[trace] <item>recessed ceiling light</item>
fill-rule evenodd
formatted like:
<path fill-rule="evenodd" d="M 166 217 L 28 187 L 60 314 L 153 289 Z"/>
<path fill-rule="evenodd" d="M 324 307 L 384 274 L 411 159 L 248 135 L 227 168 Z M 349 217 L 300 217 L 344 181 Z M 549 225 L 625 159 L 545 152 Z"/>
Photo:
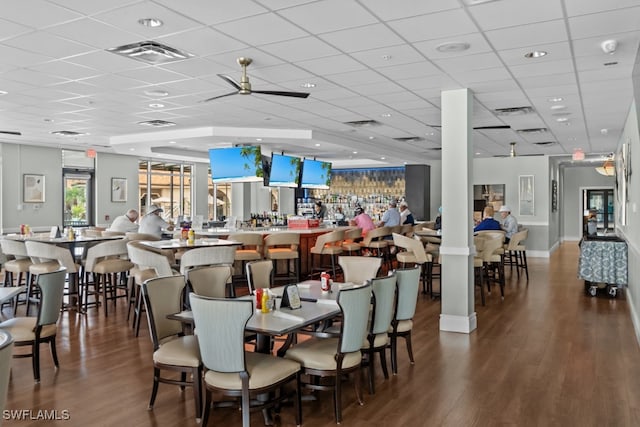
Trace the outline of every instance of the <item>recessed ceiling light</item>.
<path fill-rule="evenodd" d="M 608 129 L 604 128 L 600 130 L 600 133 L 603 135 L 607 135 L 608 133 Z"/>
<path fill-rule="evenodd" d="M 382 55 L 381 57 L 384 61 L 388 61 L 393 57 L 390 55 Z"/>
<path fill-rule="evenodd" d="M 351 152 L 354 154 L 358 154 L 358 152 L 356 151 Z"/>
<path fill-rule="evenodd" d="M 548 54 L 547 53 L 546 51 L 531 51 L 533 52 L 529 52 L 524 55 L 527 58 L 539 58 L 544 56 Z"/>
<path fill-rule="evenodd" d="M 142 18 L 138 20 L 138 23 L 143 26 L 151 28 L 155 28 L 159 27 L 163 25 L 163 21 L 159 19 L 155 18 Z"/>
<path fill-rule="evenodd" d="M 481 153 L 480 152 L 476 152 L 475 155 L 481 155 Z"/>
<path fill-rule="evenodd" d="M 553 105 L 549 108 L 552 110 L 559 110 L 566 109 L 566 106 L 562 105 Z"/>
<path fill-rule="evenodd" d="M 131 148 L 128 150 L 132 151 L 135 151 L 135 148 Z"/>
<path fill-rule="evenodd" d="M 165 105 L 160 103 L 151 103 L 150 102 L 149 107 L 154 108 L 164 108 Z"/>
<path fill-rule="evenodd" d="M 169 94 L 169 92 L 162 90 L 148 90 L 144 92 L 145 95 L 155 97 L 161 97 L 168 96 Z"/>
<path fill-rule="evenodd" d="M 392 114 L 390 113 L 385 113 L 381 114 L 381 117 L 383 117 L 387 118 L 392 116 Z"/>
<path fill-rule="evenodd" d="M 383 160 L 387 159 L 384 157 L 379 158 L 382 160 Z"/>
<path fill-rule="evenodd" d="M 435 134 L 435 132 L 427 132 L 426 135 L 429 136 L 434 136 Z"/>
<path fill-rule="evenodd" d="M 446 53 L 455 52 L 460 52 L 468 50 L 470 48 L 470 44 L 466 42 L 460 42 L 454 41 L 456 42 L 446 42 L 436 46 L 436 50 L 440 52 Z"/>
<path fill-rule="evenodd" d="M 556 118 L 556 121 L 560 123 L 565 122 L 567 122 L 569 119 L 566 117 L 558 117 L 560 118 Z"/>
<path fill-rule="evenodd" d="M 548 99 L 548 102 L 559 102 L 563 101 L 563 98 L 561 97 L 553 97 Z"/>
<path fill-rule="evenodd" d="M 54 119 L 46 118 L 42 120 L 45 122 L 50 123 L 54 122 Z"/>
<path fill-rule="evenodd" d="M 321 144 L 320 143 L 316 143 L 315 145 L 316 147 L 320 147 Z"/>
<path fill-rule="evenodd" d="M 375 139 L 375 137 L 373 136 L 369 136 L 368 139 L 371 140 Z"/>
<path fill-rule="evenodd" d="M 0 90 L 0 96 L 8 94 L 8 92 L 6 91 Z"/>
<path fill-rule="evenodd" d="M 262 140 L 262 138 L 256 138 L 257 143 L 258 142 L 261 142 Z"/>
<path fill-rule="evenodd" d="M 176 144 L 176 141 L 169 141 L 169 144 Z"/>
<path fill-rule="evenodd" d="M 316 87 L 316 85 L 315 83 L 307 82 L 302 84 L 301 83 L 301 87 L 306 88 L 312 88 Z"/>

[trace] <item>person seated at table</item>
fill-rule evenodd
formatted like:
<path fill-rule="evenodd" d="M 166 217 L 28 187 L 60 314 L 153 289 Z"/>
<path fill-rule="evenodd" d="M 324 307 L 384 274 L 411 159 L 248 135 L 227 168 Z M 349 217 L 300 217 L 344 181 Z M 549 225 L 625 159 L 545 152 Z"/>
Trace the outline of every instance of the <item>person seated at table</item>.
<path fill-rule="evenodd" d="M 346 220 L 342 207 L 338 206 L 336 209 L 335 215 L 334 215 L 338 226 L 344 226 L 349 224 Z"/>
<path fill-rule="evenodd" d="M 499 222 L 493 218 L 494 210 L 492 206 L 486 206 L 483 211 L 483 218 L 481 222 L 477 224 L 474 228 L 474 232 L 488 230 L 502 230 L 501 226 Z"/>
<path fill-rule="evenodd" d="M 415 225 L 415 220 L 411 212 L 408 207 L 408 203 L 406 201 L 402 201 L 399 205 L 400 215 L 401 219 L 400 223 L 401 225 L 408 224 Z"/>
<path fill-rule="evenodd" d="M 397 203 L 394 199 L 389 202 L 389 208 L 385 211 L 381 220 L 377 225 L 379 228 L 384 226 L 391 227 L 396 226 L 401 224 L 401 218 L 400 213 L 397 208 Z"/>
<path fill-rule="evenodd" d="M 116 217 L 110 226 L 106 231 L 113 232 L 120 232 L 124 233 L 131 232 L 137 232 L 139 227 L 136 222 L 139 216 L 138 210 L 133 209 L 129 209 L 126 214 Z"/>
<path fill-rule="evenodd" d="M 511 209 L 506 205 L 502 205 L 499 210 L 499 212 L 503 220 L 502 229 L 505 230 L 505 243 L 509 243 L 511 236 L 518 232 L 518 224 L 517 220 L 511 213 Z"/>
<path fill-rule="evenodd" d="M 371 217 L 365 212 L 361 206 L 356 206 L 354 213 L 354 217 L 348 222 L 352 226 L 356 226 L 362 229 L 362 236 L 364 237 L 367 233 L 369 231 L 376 228 L 374 223 Z"/>
<path fill-rule="evenodd" d="M 438 214 L 436 218 L 435 217 L 434 230 L 441 230 L 442 224 L 442 209 L 441 205 L 438 209 Z"/>
<path fill-rule="evenodd" d="M 158 237 L 162 237 L 163 230 L 172 231 L 174 227 L 168 223 L 158 215 L 163 211 L 159 206 L 155 205 L 150 205 L 148 210 L 146 214 L 140 219 L 139 233 L 149 234 L 154 235 Z"/>
<path fill-rule="evenodd" d="M 314 209 L 313 218 L 323 220 L 326 216 L 327 211 L 326 206 L 322 204 L 323 203 L 319 200 L 318 199 L 315 203 Z"/>

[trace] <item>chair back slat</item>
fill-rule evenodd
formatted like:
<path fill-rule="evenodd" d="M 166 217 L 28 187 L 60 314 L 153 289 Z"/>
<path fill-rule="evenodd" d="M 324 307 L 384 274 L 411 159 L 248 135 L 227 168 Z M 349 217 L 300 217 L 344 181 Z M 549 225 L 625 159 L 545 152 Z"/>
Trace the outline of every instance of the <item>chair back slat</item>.
<path fill-rule="evenodd" d="M 148 320 L 151 337 L 155 349 L 159 348 L 161 340 L 171 336 L 180 334 L 182 330 L 181 322 L 177 320 L 168 319 L 167 315 L 179 312 L 182 306 L 182 297 L 185 285 L 185 281 L 184 276 L 169 276 L 150 279 L 144 282 L 141 288 Z"/>
<path fill-rule="evenodd" d="M 374 335 L 388 332 L 394 313 L 394 300 L 396 289 L 396 274 L 384 277 L 372 279 L 371 283 L 373 296 L 375 301 L 370 333 Z"/>
<path fill-rule="evenodd" d="M 247 322 L 254 312 L 252 300 L 214 299 L 200 296 L 192 293 L 189 298 L 193 314 L 195 326 L 198 333 L 198 339 L 202 360 L 206 368 L 218 372 L 241 372 L 246 370 L 244 348 L 244 332 Z"/>
<path fill-rule="evenodd" d="M 180 260 L 180 269 L 182 274 L 186 274 L 189 269 L 199 266 L 220 265 L 231 265 L 234 263 L 236 248 L 235 246 L 219 246 L 217 247 L 207 247 L 190 249 L 183 254 Z"/>
<path fill-rule="evenodd" d="M 18 259 L 23 259 L 28 258 L 25 242 L 8 239 L 0 239 L 0 244 L 2 248 L 2 252 L 6 255 L 10 255 Z"/>
<path fill-rule="evenodd" d="M 153 251 L 145 249 L 138 243 L 136 241 L 127 243 L 127 250 L 129 259 L 141 269 L 151 268 L 155 270 L 158 277 L 167 276 L 172 276 L 173 274 L 168 258 L 163 255 Z"/>
<path fill-rule="evenodd" d="M 262 260 L 258 261 L 253 261 L 246 264 L 246 272 L 250 295 L 257 289 L 262 288 L 270 288 L 273 281 L 273 264 L 271 260 Z"/>
<path fill-rule="evenodd" d="M 232 269 L 228 266 L 207 266 L 192 269 L 188 271 L 187 276 L 192 289 L 198 295 L 216 298 L 225 298 L 227 284 L 231 282 Z"/>
<path fill-rule="evenodd" d="M 415 268 L 403 269 L 399 269 L 395 270 L 397 281 L 396 286 L 397 290 L 396 303 L 395 320 L 411 320 L 415 314 L 419 289 L 420 273 L 420 267 L 413 267 Z"/>
<path fill-rule="evenodd" d="M 342 353 L 349 353 L 359 351 L 367 335 L 367 327 L 369 319 L 369 312 L 371 297 L 371 285 L 368 283 L 365 285 L 341 290 L 338 295 L 337 301 L 342 311 L 343 320 L 342 324 L 338 350 Z"/>
<path fill-rule="evenodd" d="M 351 256 L 340 256 L 338 259 L 338 263 L 343 270 L 345 282 L 350 282 L 358 284 L 362 284 L 371 279 L 376 277 L 380 268 L 382 260 L 377 257 Z"/>
<path fill-rule="evenodd" d="M 56 271 L 47 273 L 38 274 L 37 285 L 41 293 L 41 300 L 38 315 L 37 325 L 40 326 L 48 325 L 57 323 L 62 305 L 64 292 L 66 269 L 62 268 Z"/>

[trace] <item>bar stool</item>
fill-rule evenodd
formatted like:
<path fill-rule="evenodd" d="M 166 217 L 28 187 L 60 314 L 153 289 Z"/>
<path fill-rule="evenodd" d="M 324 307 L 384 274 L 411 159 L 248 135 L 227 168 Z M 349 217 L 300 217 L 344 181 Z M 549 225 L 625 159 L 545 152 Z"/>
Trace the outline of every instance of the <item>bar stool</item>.
<path fill-rule="evenodd" d="M 361 245 L 362 248 L 369 249 L 373 254 L 375 256 L 382 258 L 383 262 L 386 262 L 389 269 L 390 258 L 389 253 L 389 241 L 384 238 L 391 235 L 390 227 L 383 226 L 383 227 L 376 228 L 368 231 Z"/>
<path fill-rule="evenodd" d="M 419 265 L 421 269 L 421 274 L 423 285 L 423 294 L 430 293 L 433 297 L 432 280 L 432 266 L 433 262 L 431 254 L 427 253 L 421 241 L 417 239 L 411 238 L 394 233 L 393 235 L 394 243 L 397 248 L 404 249 L 403 251 L 398 251 L 396 255 L 399 264 L 401 264 L 401 268 L 405 268 L 409 264 Z"/>
<path fill-rule="evenodd" d="M 312 266 L 310 270 L 310 277 L 312 277 L 315 271 L 321 272 L 327 269 L 323 266 L 322 261 L 323 255 L 329 255 L 331 259 L 332 278 L 336 278 L 335 256 L 342 254 L 342 244 L 344 236 L 344 230 L 336 230 L 319 236 L 317 237 L 315 245 L 310 250 L 311 262 Z M 319 265 L 314 265 L 315 258 L 319 258 Z"/>
<path fill-rule="evenodd" d="M 274 276 L 276 280 L 279 279 L 289 280 L 292 278 L 291 271 L 291 263 L 293 262 L 295 266 L 295 278 L 296 282 L 300 282 L 300 258 L 298 249 L 300 244 L 300 235 L 297 233 L 284 232 L 271 234 L 264 238 L 265 252 L 265 258 L 271 260 L 274 264 Z M 278 276 L 278 261 L 285 260 L 287 264 L 287 272 L 286 276 Z"/>
<path fill-rule="evenodd" d="M 344 239 L 342 245 L 342 250 L 348 252 L 348 255 L 360 255 L 361 247 L 359 241 L 362 237 L 362 228 L 352 228 L 344 232 Z"/>
<path fill-rule="evenodd" d="M 520 278 L 520 269 L 525 271 L 527 280 L 529 279 L 528 272 L 528 268 L 526 256 L 526 246 L 522 243 L 528 236 L 528 230 L 526 228 L 512 235 L 510 242 L 504 245 L 505 255 L 505 264 L 509 264 L 511 269 L 516 266 L 517 277 Z"/>
<path fill-rule="evenodd" d="M 16 286 L 20 286 L 24 276 L 25 280 L 28 284 L 29 268 L 32 264 L 31 260 L 28 256 L 26 249 L 25 242 L 21 241 L 16 241 L 8 239 L 1 239 L 0 244 L 3 253 L 9 257 L 14 258 L 4 262 L 5 275 L 4 286 L 13 286 L 13 280 L 17 277 Z"/>
<path fill-rule="evenodd" d="M 228 235 L 228 240 L 240 242 L 242 244 L 236 249 L 234 262 L 240 262 L 240 274 L 232 276 L 232 295 L 235 295 L 235 283 L 242 278 L 246 279 L 246 264 L 249 262 L 263 259 L 263 251 L 264 241 L 262 235 L 257 233 L 237 233 Z"/>

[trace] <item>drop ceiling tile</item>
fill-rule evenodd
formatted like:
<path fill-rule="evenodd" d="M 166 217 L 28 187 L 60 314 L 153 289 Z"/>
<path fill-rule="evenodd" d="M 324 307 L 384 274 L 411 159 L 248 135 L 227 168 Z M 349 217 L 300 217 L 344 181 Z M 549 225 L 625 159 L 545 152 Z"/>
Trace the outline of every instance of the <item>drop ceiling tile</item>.
<path fill-rule="evenodd" d="M 49 2 L 75 11 L 85 15 L 91 15 L 120 7 L 133 2 L 135 0 L 110 0 L 106 2 L 103 0 L 48 0 Z"/>
<path fill-rule="evenodd" d="M 439 39 L 447 37 L 457 37 L 461 35 L 476 32 L 477 28 L 463 10 L 459 9 L 407 18 L 387 23 L 399 34 L 404 38 L 411 42 L 416 42 L 426 40 Z"/>
<path fill-rule="evenodd" d="M 208 60 L 195 57 L 188 60 L 164 64 L 157 67 L 159 68 L 177 73 L 183 76 L 181 79 L 188 77 L 196 77 L 211 76 L 216 70 L 217 65 Z"/>
<path fill-rule="evenodd" d="M 502 63 L 497 55 L 492 52 L 488 52 L 479 54 L 442 59 L 439 59 L 432 61 L 446 72 L 454 72 L 464 70 L 464 71 L 477 70 L 502 67 Z"/>
<path fill-rule="evenodd" d="M 516 80 L 509 78 L 510 79 L 499 80 L 480 82 L 475 82 L 473 86 L 473 90 L 474 94 L 481 94 L 497 92 L 504 91 L 519 91 L 519 87 Z"/>
<path fill-rule="evenodd" d="M 539 0 L 534 2 L 529 0 L 511 0 L 507 1 L 491 2 L 470 7 L 469 11 L 481 28 L 486 31 L 500 28 L 511 27 L 538 22 L 554 20 L 563 15 L 561 3 L 556 0 Z"/>
<path fill-rule="evenodd" d="M 43 32 L 34 32 L 4 41 L 3 44 L 18 49 L 53 58 L 58 59 L 90 52 L 96 49 Z"/>
<path fill-rule="evenodd" d="M 308 33 L 297 26 L 276 15 L 270 14 L 263 14 L 228 23 L 218 24 L 215 29 L 245 43 L 254 46 L 259 46 L 298 38 L 308 36 Z"/>
<path fill-rule="evenodd" d="M 544 88 L 549 86 L 550 82 L 555 85 L 560 86 L 573 85 L 577 85 L 575 73 L 560 73 L 562 74 L 549 75 L 526 77 L 520 78 L 518 80 L 523 88 L 527 92 L 532 89 L 539 88 Z"/>
<path fill-rule="evenodd" d="M 610 0 L 606 1 L 596 0 L 565 0 L 567 15 L 571 17 L 572 16 L 589 14 L 624 8 L 628 7 L 637 6 L 638 4 L 637 0 Z"/>
<path fill-rule="evenodd" d="M 136 80 L 112 74 L 104 74 L 100 76 L 89 78 L 82 82 L 103 88 L 121 90 L 125 90 L 132 89 L 141 85 L 145 82 L 138 80 Z"/>
<path fill-rule="evenodd" d="M 286 61 L 296 62 L 341 54 L 338 50 L 316 37 L 305 37 L 301 38 L 262 46 L 261 49 L 276 57 L 280 58 Z"/>
<path fill-rule="evenodd" d="M 312 80 L 314 76 L 308 72 L 296 66 L 288 64 L 281 64 L 276 66 L 259 68 L 255 70 L 250 75 L 267 82 L 274 83 L 280 83 L 289 82 L 293 80 Z"/>
<path fill-rule="evenodd" d="M 85 18 L 62 24 L 47 28 L 46 32 L 71 40 L 77 40 L 96 49 L 104 49 L 138 41 L 138 36 L 132 33 L 118 29 L 118 28 L 90 18 Z M 82 34 L 82 39 L 78 38 L 78 34 Z"/>
<path fill-rule="evenodd" d="M 211 25 L 240 19 L 264 13 L 269 11 L 252 0 L 235 0 L 231 2 L 219 3 L 215 3 L 208 0 L 189 0 L 180 4 L 180 12 L 192 19 L 203 23 L 207 25 Z M 175 0 L 155 0 L 169 8 L 175 7 Z"/>
<path fill-rule="evenodd" d="M 403 80 L 415 78 L 419 78 L 428 79 L 435 82 L 434 76 L 438 76 L 442 74 L 441 70 L 440 70 L 430 62 L 414 62 L 414 63 L 392 66 L 377 68 L 377 71 L 388 78 L 394 80 Z"/>
<path fill-rule="evenodd" d="M 560 59 L 560 60 L 540 62 L 533 62 L 529 64 L 517 65 L 513 65 L 509 67 L 510 72 L 517 78 L 550 75 L 559 74 L 565 72 L 569 72 L 573 71 L 573 62 L 569 59 Z"/>
<path fill-rule="evenodd" d="M 640 7 L 629 8 L 569 18 L 569 26 L 572 37 L 578 39 L 596 36 L 603 36 L 603 40 L 606 39 L 607 34 L 610 34 L 638 30 L 638 22 L 640 22 Z"/>
<path fill-rule="evenodd" d="M 359 4 L 355 2 L 346 2 L 342 0 L 324 0 L 326 1 L 317 2 L 282 10 L 280 14 L 290 21 L 295 23 L 313 34 L 319 34 L 372 24 L 377 22 L 377 19 L 363 7 Z"/>
<path fill-rule="evenodd" d="M 327 76 L 328 80 L 337 84 L 348 87 L 355 84 L 365 84 L 381 82 L 386 80 L 386 78 L 380 74 L 374 71 L 369 69 L 344 73 L 334 74 Z"/>
<path fill-rule="evenodd" d="M 12 2 L 9 8 L 5 3 L 2 12 L 2 18 L 31 28 L 39 29 L 80 18 L 80 14 L 43 0 L 32 0 L 27 2 Z"/>
<path fill-rule="evenodd" d="M 561 43 L 542 44 L 532 47 L 501 50 L 497 52 L 507 66 L 511 66 L 541 63 L 555 61 L 571 57 L 571 50 L 568 42 L 559 42 Z M 526 58 L 525 54 L 534 50 L 543 51 L 547 52 L 547 55 L 537 58 Z"/>
<path fill-rule="evenodd" d="M 155 85 L 168 83 L 174 81 L 183 80 L 186 76 L 156 67 L 149 67 L 147 68 L 123 71 L 116 74 L 130 79 L 133 79 L 142 82 L 135 86 L 148 85 Z"/>
<path fill-rule="evenodd" d="M 207 27 L 203 28 L 199 28 L 159 38 L 157 40 L 170 46 L 200 56 L 215 55 L 226 52 L 247 48 L 247 45 L 219 32 Z"/>
<path fill-rule="evenodd" d="M 102 50 L 67 58 L 66 61 L 68 62 L 99 70 L 106 73 L 111 72 L 118 72 L 132 69 L 145 68 L 150 66 L 139 61 L 117 55 L 113 53 Z"/>
<path fill-rule="evenodd" d="M 396 2 L 390 2 L 387 0 L 365 0 L 361 3 L 377 16 L 385 20 L 392 20 L 443 11 L 453 9 L 459 9 L 461 4 L 456 0 L 432 0 L 426 1 L 416 0 Z"/>
<path fill-rule="evenodd" d="M 0 19 L 0 41 L 18 36 L 24 34 L 34 31 L 29 27 L 12 22 L 8 21 L 4 19 Z"/>
<path fill-rule="evenodd" d="M 365 66 L 346 55 L 338 55 L 314 60 L 302 61 L 297 64 L 297 65 L 313 74 L 321 75 L 330 75 L 336 72 L 336 71 L 345 72 L 361 70 L 366 68 Z"/>
<path fill-rule="evenodd" d="M 5 73 L 2 76 L 3 81 L 6 80 L 11 81 L 11 80 L 23 83 L 40 87 L 41 86 L 47 86 L 52 85 L 66 81 L 66 79 L 26 69 L 16 70 Z"/>
<path fill-rule="evenodd" d="M 382 24 L 374 24 L 361 27 L 332 32 L 320 35 L 319 37 L 331 45 L 347 53 L 367 50 L 403 44 L 403 40 L 386 26 Z"/>
<path fill-rule="evenodd" d="M 55 76 L 57 76 L 62 79 L 76 80 L 95 76 L 102 73 L 92 68 L 85 67 L 61 60 L 57 60 L 29 67 L 30 70 Z"/>
<path fill-rule="evenodd" d="M 489 69 L 475 70 L 470 70 L 468 71 L 464 69 L 450 73 L 451 77 L 464 86 L 469 86 L 473 90 L 473 84 L 476 83 L 509 79 L 511 76 L 505 68 L 487 68 Z"/>
<path fill-rule="evenodd" d="M 387 82 L 382 82 L 373 84 L 361 85 L 355 85 L 350 88 L 355 92 L 363 96 L 371 96 L 380 94 L 395 93 L 403 91 L 401 87 L 395 83 L 390 81 L 385 81 Z"/>
<path fill-rule="evenodd" d="M 352 57 L 361 62 L 374 69 L 378 69 L 401 66 L 404 64 L 411 64 L 424 63 L 424 58 L 421 54 L 411 47 L 406 45 L 397 45 L 399 46 L 394 46 L 353 53 Z"/>
<path fill-rule="evenodd" d="M 131 43 L 147 39 L 151 40 L 161 36 L 196 28 L 203 25 L 182 15 L 151 1 L 143 1 L 106 12 L 100 13 L 93 16 L 93 18 L 100 21 L 114 26 L 128 32 L 138 35 L 142 40 L 132 40 Z M 138 23 L 139 19 L 150 17 L 159 19 L 163 22 L 162 26 L 154 28 L 146 27 Z"/>
<path fill-rule="evenodd" d="M 566 30 L 566 25 L 564 20 L 556 20 L 500 29 L 485 32 L 487 37 L 496 50 L 503 50 L 531 46 L 535 46 L 557 42 L 567 41 L 568 38 Z"/>

